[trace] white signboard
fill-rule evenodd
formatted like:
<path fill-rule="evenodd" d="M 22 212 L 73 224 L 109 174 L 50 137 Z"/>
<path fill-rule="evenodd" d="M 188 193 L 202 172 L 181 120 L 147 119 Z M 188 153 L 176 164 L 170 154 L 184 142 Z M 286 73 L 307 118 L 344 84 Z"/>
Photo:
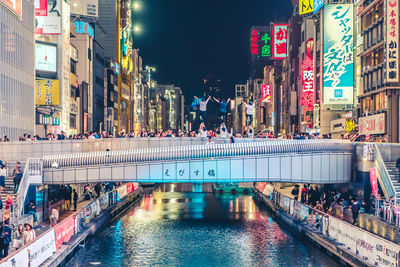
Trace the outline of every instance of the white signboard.
<path fill-rule="evenodd" d="M 353 4 L 327 4 L 324 8 L 324 34 L 323 38 L 324 44 L 323 56 L 324 62 L 323 103 L 326 105 L 334 105 L 338 108 L 342 105 L 353 105 L 353 99 L 354 62 L 353 47 Z"/>
<path fill-rule="evenodd" d="M 386 133 L 385 120 L 385 115 L 386 114 L 382 113 L 381 114 L 373 115 L 366 117 L 360 117 L 359 120 L 359 129 L 360 135 L 373 134 L 382 134 Z"/>
<path fill-rule="evenodd" d="M 98 17 L 98 0 L 71 0 L 71 14 L 81 16 Z"/>
<path fill-rule="evenodd" d="M 36 43 L 36 59 L 35 66 L 36 70 L 41 71 L 56 73 L 57 71 L 57 47 L 53 45 L 44 44 L 40 43 Z"/>
<path fill-rule="evenodd" d="M 47 1 L 47 5 L 46 2 L 43 7 L 44 8 L 43 12 L 42 12 L 36 8 L 35 22 L 36 26 L 36 34 L 53 35 L 57 35 L 61 34 L 61 2 L 63 2 L 59 0 L 57 1 Z M 36 0 L 36 2 L 41 2 L 43 1 Z"/>
<path fill-rule="evenodd" d="M 0 265 L 0 267 L 28 266 L 33 267 L 37 267 L 41 265 L 45 261 L 52 256 L 56 250 L 55 233 L 53 228 L 52 230 L 42 236 L 33 243 L 16 254 L 6 262 Z"/>
<path fill-rule="evenodd" d="M 343 221 L 330 216 L 329 217 L 329 235 L 330 237 L 347 246 L 353 253 L 357 253 L 361 256 L 368 259 L 370 261 L 375 265 L 375 261 L 377 266 L 397 266 L 397 258 L 400 252 L 400 246 L 391 242 L 378 237 L 366 231 L 357 228 Z"/>

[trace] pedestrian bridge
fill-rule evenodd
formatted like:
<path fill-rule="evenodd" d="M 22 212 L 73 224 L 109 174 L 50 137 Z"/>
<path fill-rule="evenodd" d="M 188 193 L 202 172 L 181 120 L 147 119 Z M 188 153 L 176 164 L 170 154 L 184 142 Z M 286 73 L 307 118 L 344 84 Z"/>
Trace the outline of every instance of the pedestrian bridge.
<path fill-rule="evenodd" d="M 163 147 L 128 150 L 120 150 L 84 153 L 77 153 L 43 156 L 42 161 L 43 167 L 42 184 L 65 184 L 105 182 L 109 181 L 122 182 L 128 181 L 166 183 L 173 182 L 285 182 L 303 183 L 333 184 L 350 182 L 353 147 L 350 142 L 338 140 L 280 140 L 272 141 L 268 140 L 263 142 L 249 142 L 245 143 Z"/>

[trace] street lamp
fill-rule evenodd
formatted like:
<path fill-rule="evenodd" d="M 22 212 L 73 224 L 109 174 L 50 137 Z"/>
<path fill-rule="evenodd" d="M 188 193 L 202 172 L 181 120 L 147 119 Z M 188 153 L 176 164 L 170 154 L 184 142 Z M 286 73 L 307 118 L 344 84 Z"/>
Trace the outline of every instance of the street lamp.
<path fill-rule="evenodd" d="M 141 6 L 139 2 L 134 2 L 133 4 L 133 8 L 136 12 L 137 11 L 141 9 Z"/>
<path fill-rule="evenodd" d="M 136 24 L 133 28 L 133 30 L 136 34 L 137 33 L 141 32 L 141 27 L 137 25 Z"/>

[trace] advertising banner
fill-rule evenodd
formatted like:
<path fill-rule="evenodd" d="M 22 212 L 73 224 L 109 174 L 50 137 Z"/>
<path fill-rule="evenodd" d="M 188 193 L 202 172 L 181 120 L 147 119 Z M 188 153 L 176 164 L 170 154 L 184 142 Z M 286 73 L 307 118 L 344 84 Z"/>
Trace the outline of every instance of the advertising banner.
<path fill-rule="evenodd" d="M 327 4 L 324 8 L 324 54 L 324 64 L 323 103 L 326 105 L 335 105 L 335 107 L 340 108 L 340 105 L 353 105 L 353 80 L 354 76 L 353 41 L 353 4 Z"/>
<path fill-rule="evenodd" d="M 289 212 L 290 208 L 290 198 L 285 196 L 283 196 L 283 209 L 288 212 Z"/>
<path fill-rule="evenodd" d="M 107 208 L 109 203 L 109 195 L 107 194 L 104 195 L 99 198 L 99 206 L 100 210 L 103 210 Z"/>
<path fill-rule="evenodd" d="M 47 0 L 35 0 L 35 16 L 47 16 Z"/>
<path fill-rule="evenodd" d="M 386 81 L 390 83 L 393 82 L 398 82 L 399 80 L 398 65 L 399 67 L 399 49 L 398 45 L 399 35 L 399 6 L 398 0 L 386 0 L 386 20 L 385 18 L 386 26 Z"/>
<path fill-rule="evenodd" d="M 37 71 L 41 71 L 55 73 L 57 72 L 57 49 L 56 45 L 47 44 L 43 43 L 36 43 L 35 46 L 36 50 L 35 61 L 35 67 Z"/>
<path fill-rule="evenodd" d="M 36 80 L 36 85 L 35 89 L 36 93 L 35 98 L 35 103 L 36 105 L 57 106 L 59 105 L 59 80 L 53 80 L 48 79 L 44 80 Z"/>
<path fill-rule="evenodd" d="M 288 24 L 273 24 L 272 31 L 272 43 L 273 59 L 284 59 L 287 57 L 287 53 L 288 49 L 287 50 L 288 42 L 288 36 L 287 32 L 288 30 Z"/>
<path fill-rule="evenodd" d="M 1 3 L 3 3 L 15 13 L 20 17 L 22 16 L 22 0 L 0 0 Z"/>
<path fill-rule="evenodd" d="M 129 194 L 133 192 L 134 190 L 133 183 L 127 183 L 127 194 Z"/>
<path fill-rule="evenodd" d="M 366 117 L 360 117 L 359 120 L 359 131 L 360 135 L 375 134 L 382 134 L 386 133 L 385 124 L 385 116 L 384 112 L 379 114 Z"/>
<path fill-rule="evenodd" d="M 127 194 L 127 188 L 126 184 L 122 186 L 117 189 L 118 194 L 118 198 L 120 199 L 124 198 Z"/>
<path fill-rule="evenodd" d="M 71 14 L 82 16 L 98 17 L 98 0 L 71 0 Z"/>
<path fill-rule="evenodd" d="M 16 254 L 4 263 L 0 265 L 2 267 L 10 267 L 25 266 L 29 266 L 29 255 L 26 247 L 23 249 L 22 249 Z"/>
<path fill-rule="evenodd" d="M 44 4 L 42 0 L 36 0 L 35 11 L 36 34 L 57 35 L 61 34 L 61 1 L 46 1 L 46 7 L 43 6 Z"/>
<path fill-rule="evenodd" d="M 55 226 L 54 226 L 56 245 L 56 250 L 60 247 L 62 243 L 67 242 L 69 241 L 71 237 L 75 234 L 75 218 L 71 216 Z"/>
<path fill-rule="evenodd" d="M 314 9 L 314 1 L 312 0 L 299 0 L 299 14 L 301 15 L 311 13 L 313 13 Z"/>
<path fill-rule="evenodd" d="M 271 102 L 271 85 L 262 85 L 262 102 L 269 103 Z"/>
<path fill-rule="evenodd" d="M 370 168 L 370 180 L 372 193 L 375 197 L 376 199 L 380 199 L 378 192 L 377 172 L 376 168 L 372 168 L 371 170 Z"/>
<path fill-rule="evenodd" d="M 353 226 L 343 221 L 330 216 L 329 217 L 329 236 L 334 239 L 350 248 L 353 253 L 356 253 L 365 259 L 367 259 L 379 266 L 397 266 L 397 259 L 399 256 L 400 250 L 400 246 L 391 242 L 378 237 L 370 233 Z"/>

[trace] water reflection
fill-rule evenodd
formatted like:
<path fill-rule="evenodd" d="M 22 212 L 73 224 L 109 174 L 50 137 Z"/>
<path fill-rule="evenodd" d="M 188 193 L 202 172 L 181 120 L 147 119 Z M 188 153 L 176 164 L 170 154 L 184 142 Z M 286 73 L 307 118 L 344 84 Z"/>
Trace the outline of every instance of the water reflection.
<path fill-rule="evenodd" d="M 225 194 L 219 195 L 192 192 L 193 188 L 191 184 L 179 185 L 161 186 L 157 191 L 143 198 L 139 206 L 131 210 L 117 222 L 103 231 L 93 239 L 89 241 L 85 249 L 81 249 L 68 265 L 73 266 L 83 266 L 92 262 L 101 262 L 101 266 L 262 266 L 337 266 L 334 262 L 316 248 L 302 243 L 278 225 L 272 218 L 269 213 L 255 204 L 251 196 Z M 183 189 L 191 192 L 180 192 Z"/>

